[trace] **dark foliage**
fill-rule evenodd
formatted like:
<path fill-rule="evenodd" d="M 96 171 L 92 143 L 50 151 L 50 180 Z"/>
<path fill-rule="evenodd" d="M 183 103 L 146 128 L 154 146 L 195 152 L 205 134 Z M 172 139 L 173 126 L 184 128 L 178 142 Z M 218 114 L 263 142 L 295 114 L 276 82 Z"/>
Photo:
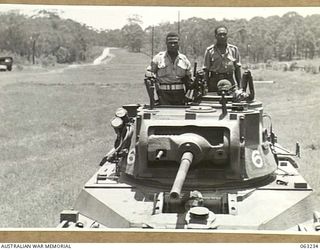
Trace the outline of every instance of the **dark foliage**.
<path fill-rule="evenodd" d="M 163 23 L 155 27 L 148 27 L 144 30 L 140 27 L 141 20 L 137 17 L 128 19 L 128 23 L 121 29 L 99 31 L 69 19 L 61 19 L 57 13 L 41 10 L 34 16 L 28 17 L 17 12 L 10 12 L 0 15 L 0 50 L 6 54 L 16 55 L 30 62 L 35 62 L 39 59 L 47 58 L 59 63 L 70 63 L 78 61 L 92 60 L 92 50 L 101 47 L 127 47 L 130 51 L 151 54 L 153 41 L 153 54 L 166 48 L 164 38 L 168 32 L 178 30 L 178 23 Z M 305 18 L 294 12 L 289 12 L 281 17 L 273 16 L 267 18 L 255 17 L 248 21 L 244 19 L 218 21 L 214 19 L 204 19 L 195 17 L 181 21 L 180 26 L 181 43 L 180 50 L 193 60 L 202 59 L 205 49 L 214 42 L 214 28 L 221 23 L 229 27 L 229 42 L 239 47 L 243 61 L 247 63 L 267 62 L 271 60 L 283 60 L 310 59 L 320 56 L 320 15 L 312 15 Z"/>

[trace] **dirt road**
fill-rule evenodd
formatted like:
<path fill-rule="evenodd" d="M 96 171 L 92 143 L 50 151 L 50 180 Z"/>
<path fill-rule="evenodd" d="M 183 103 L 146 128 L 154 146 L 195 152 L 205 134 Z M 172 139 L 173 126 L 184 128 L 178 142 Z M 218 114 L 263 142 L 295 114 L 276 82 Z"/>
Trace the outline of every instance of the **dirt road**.
<path fill-rule="evenodd" d="M 115 55 L 110 53 L 110 48 L 108 47 L 106 48 L 105 48 L 100 56 L 93 61 L 93 65 L 99 65 L 103 63 L 105 64 L 109 62 L 114 56 Z"/>

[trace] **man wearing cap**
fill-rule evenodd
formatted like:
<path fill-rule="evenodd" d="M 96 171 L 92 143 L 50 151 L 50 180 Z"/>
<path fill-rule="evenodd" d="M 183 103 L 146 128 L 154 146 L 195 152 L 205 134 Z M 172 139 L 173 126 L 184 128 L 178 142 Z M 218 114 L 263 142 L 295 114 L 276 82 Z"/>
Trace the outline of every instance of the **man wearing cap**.
<path fill-rule="evenodd" d="M 191 64 L 185 55 L 181 54 L 179 51 L 179 34 L 170 31 L 166 37 L 166 42 L 167 50 L 159 53 L 155 55 L 151 63 L 151 72 L 154 73 L 159 85 L 158 87 L 159 104 L 179 105 L 183 105 L 185 102 L 185 98 L 186 88 L 191 82 Z"/>
<path fill-rule="evenodd" d="M 228 29 L 224 26 L 218 26 L 215 30 L 216 43 L 208 47 L 205 52 L 204 59 L 204 64 L 203 68 L 205 72 L 205 78 L 207 82 L 209 92 L 217 92 L 217 84 L 220 80 L 225 79 L 229 80 L 233 85 L 240 86 L 241 74 L 241 70 L 240 57 L 239 52 L 237 47 L 226 42 L 228 37 L 227 38 Z"/>

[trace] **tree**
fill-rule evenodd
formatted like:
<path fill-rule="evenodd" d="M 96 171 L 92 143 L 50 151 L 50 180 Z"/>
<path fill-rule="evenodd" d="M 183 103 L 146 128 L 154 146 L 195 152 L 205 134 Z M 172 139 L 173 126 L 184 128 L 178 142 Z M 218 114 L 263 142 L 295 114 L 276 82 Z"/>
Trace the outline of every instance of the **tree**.
<path fill-rule="evenodd" d="M 285 27 L 285 31 L 282 31 L 288 34 L 288 37 L 287 42 L 290 44 L 285 47 L 290 55 L 289 57 L 291 61 L 293 57 L 301 58 L 299 57 L 301 56 L 303 49 L 303 45 L 302 47 L 303 41 L 302 42 L 303 38 L 305 32 L 303 22 L 303 17 L 299 15 L 295 12 L 287 12 L 281 19 L 283 27 Z"/>
<path fill-rule="evenodd" d="M 314 56 L 315 52 L 316 40 L 314 35 L 309 29 L 305 34 L 302 40 L 302 44 L 304 49 L 304 57 L 312 59 Z"/>
<path fill-rule="evenodd" d="M 127 19 L 129 23 L 125 25 L 122 29 L 123 36 L 125 40 L 125 45 L 129 47 L 130 51 L 135 52 L 140 52 L 141 50 L 143 40 L 144 36 L 144 32 L 142 28 L 139 23 L 141 23 L 141 21 L 136 14 L 135 16 Z"/>

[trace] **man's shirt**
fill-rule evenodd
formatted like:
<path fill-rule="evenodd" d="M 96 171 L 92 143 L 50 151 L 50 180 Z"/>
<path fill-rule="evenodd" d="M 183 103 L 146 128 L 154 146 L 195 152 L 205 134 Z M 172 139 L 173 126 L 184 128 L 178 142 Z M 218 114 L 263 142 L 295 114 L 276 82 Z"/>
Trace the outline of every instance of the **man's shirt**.
<path fill-rule="evenodd" d="M 186 75 L 187 76 L 191 77 L 191 64 L 185 55 L 178 53 L 178 54 L 174 62 L 173 63 L 171 59 L 166 50 L 162 52 L 160 52 L 156 55 L 154 57 L 151 63 L 151 72 L 155 73 L 158 80 L 160 84 L 182 83 L 182 77 L 183 79 Z"/>
<path fill-rule="evenodd" d="M 204 64 L 203 69 L 211 72 L 220 73 L 227 73 L 231 74 L 235 71 L 235 67 L 240 67 L 241 65 L 240 61 L 240 57 L 238 49 L 235 45 L 227 44 L 226 50 L 225 54 L 221 54 L 216 45 L 212 45 L 206 49 L 206 51 L 204 57 Z"/>

